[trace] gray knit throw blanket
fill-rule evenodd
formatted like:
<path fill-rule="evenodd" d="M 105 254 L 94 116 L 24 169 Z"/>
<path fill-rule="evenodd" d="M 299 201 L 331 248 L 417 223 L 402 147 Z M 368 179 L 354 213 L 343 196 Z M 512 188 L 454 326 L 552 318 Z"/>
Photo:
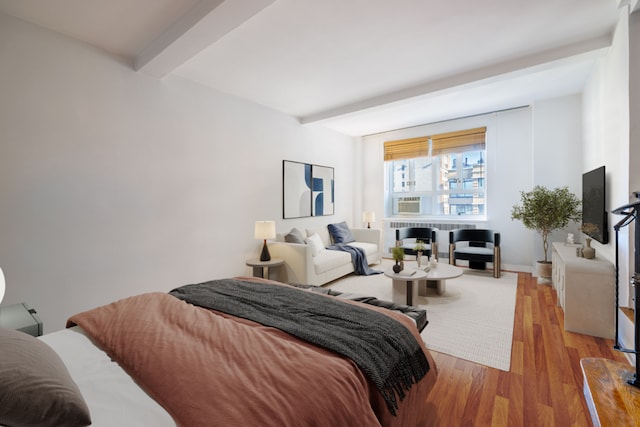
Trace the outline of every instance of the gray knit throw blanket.
<path fill-rule="evenodd" d="M 319 294 L 287 286 L 243 281 L 232 279 L 222 279 L 199 284 L 187 285 L 172 290 L 170 294 L 191 304 L 215 310 L 277 328 L 299 338 L 347 357 L 354 361 L 381 393 L 391 413 L 395 416 L 399 401 L 404 399 L 405 393 L 429 372 L 429 364 L 423 351 L 410 331 L 399 322 L 381 313 Z"/>

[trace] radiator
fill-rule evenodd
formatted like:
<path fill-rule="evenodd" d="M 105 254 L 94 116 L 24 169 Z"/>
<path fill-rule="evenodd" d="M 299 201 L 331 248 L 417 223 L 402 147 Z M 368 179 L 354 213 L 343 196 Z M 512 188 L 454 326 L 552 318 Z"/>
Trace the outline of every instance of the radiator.
<path fill-rule="evenodd" d="M 399 228 L 410 227 L 423 227 L 438 228 L 438 258 L 448 259 L 449 237 L 449 231 L 456 229 L 475 229 L 477 225 L 466 223 L 439 223 L 415 220 L 406 220 L 396 220 L 384 221 L 384 246 L 390 254 L 391 248 L 395 247 L 395 230 Z"/>

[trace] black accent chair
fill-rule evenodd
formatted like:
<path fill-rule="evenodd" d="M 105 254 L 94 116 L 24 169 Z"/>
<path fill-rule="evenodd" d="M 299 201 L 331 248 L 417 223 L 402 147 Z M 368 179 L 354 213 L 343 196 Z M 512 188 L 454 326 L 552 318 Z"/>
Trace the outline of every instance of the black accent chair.
<path fill-rule="evenodd" d="M 486 263 L 489 262 L 493 263 L 493 277 L 500 278 L 500 233 L 492 230 L 484 229 L 459 229 L 450 231 L 449 235 L 450 239 L 449 252 L 449 263 L 456 266 L 456 260 L 465 260 L 469 262 L 469 267 L 473 269 L 486 269 Z M 457 244 L 460 242 L 468 242 L 468 245 Z"/>
<path fill-rule="evenodd" d="M 437 239 L 438 229 L 426 227 L 405 227 L 403 228 L 396 229 L 396 246 L 403 247 L 406 255 L 417 255 L 417 251 L 415 249 L 416 244 L 420 242 L 425 246 L 425 250 L 423 251 L 423 255 L 429 257 L 433 254 L 438 259 L 437 244 Z M 416 239 L 416 242 L 404 242 L 403 239 Z"/>

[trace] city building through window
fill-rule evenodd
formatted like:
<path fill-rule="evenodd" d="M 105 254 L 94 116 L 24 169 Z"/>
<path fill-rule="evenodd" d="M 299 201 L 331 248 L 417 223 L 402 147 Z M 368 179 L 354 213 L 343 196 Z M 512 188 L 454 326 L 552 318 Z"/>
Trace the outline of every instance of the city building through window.
<path fill-rule="evenodd" d="M 456 217 L 463 216 L 484 217 L 486 213 L 486 154 L 485 141 L 486 127 L 403 140 L 385 142 L 385 168 L 387 180 L 386 208 L 388 217 Z"/>

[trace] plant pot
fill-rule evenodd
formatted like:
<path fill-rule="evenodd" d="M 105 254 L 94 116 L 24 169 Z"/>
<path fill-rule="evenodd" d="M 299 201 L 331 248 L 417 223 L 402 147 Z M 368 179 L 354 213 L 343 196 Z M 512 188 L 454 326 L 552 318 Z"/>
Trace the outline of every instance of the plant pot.
<path fill-rule="evenodd" d="M 537 275 L 539 284 L 550 284 L 552 275 L 552 263 L 549 261 L 537 261 L 536 266 Z"/>
<path fill-rule="evenodd" d="M 396 263 L 392 268 L 395 274 L 399 273 L 401 270 L 401 268 L 397 260 Z"/>

